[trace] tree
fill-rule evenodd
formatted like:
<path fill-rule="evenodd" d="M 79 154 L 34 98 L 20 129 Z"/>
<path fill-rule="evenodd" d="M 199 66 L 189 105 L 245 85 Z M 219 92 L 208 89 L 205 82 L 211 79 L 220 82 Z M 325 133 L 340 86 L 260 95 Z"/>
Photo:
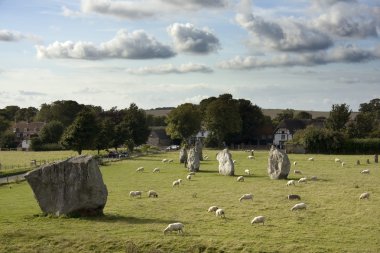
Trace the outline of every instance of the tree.
<path fill-rule="evenodd" d="M 301 111 L 297 113 L 294 117 L 294 119 L 301 119 L 299 120 L 306 119 L 312 119 L 312 114 L 309 113 L 305 111 Z"/>
<path fill-rule="evenodd" d="M 114 126 L 111 121 L 105 119 L 101 121 L 99 128 L 98 134 L 97 134 L 94 143 L 95 141 L 95 146 L 98 152 L 99 155 L 100 151 L 100 150 L 109 148 L 111 145 L 114 133 Z"/>
<path fill-rule="evenodd" d="M 274 125 L 278 125 L 281 121 L 288 119 L 293 119 L 294 117 L 294 110 L 292 109 L 286 109 L 281 112 L 277 114 L 277 116 L 273 119 L 273 123 Z"/>
<path fill-rule="evenodd" d="M 15 114 L 15 121 L 25 121 L 29 122 L 33 121 L 38 112 L 38 109 L 34 107 L 29 107 L 27 108 L 22 108 L 18 110 Z"/>
<path fill-rule="evenodd" d="M 16 148 L 17 146 L 16 138 L 15 134 L 11 131 L 5 131 L 7 132 L 3 133 L 0 139 L 0 147 L 3 148 Z"/>
<path fill-rule="evenodd" d="M 240 133 L 242 126 L 242 121 L 239 112 L 238 105 L 235 100 L 233 100 L 231 95 L 225 94 L 220 96 L 215 100 L 209 103 L 206 110 L 205 115 L 205 120 L 206 128 L 211 131 L 213 135 L 216 139 L 220 147 L 228 134 Z"/>
<path fill-rule="evenodd" d="M 172 139 L 180 139 L 184 142 L 189 144 L 189 138 L 199 132 L 201 128 L 201 115 L 198 106 L 190 103 L 185 103 L 172 110 L 168 115 L 166 122 L 167 123 L 166 132 Z"/>
<path fill-rule="evenodd" d="M 94 148 L 94 141 L 98 132 L 99 128 L 97 124 L 95 113 L 87 109 L 85 109 L 79 113 L 72 124 L 65 130 L 61 139 L 61 144 L 66 148 L 71 149 L 77 151 L 80 156 L 84 149 L 90 149 Z"/>
<path fill-rule="evenodd" d="M 64 127 L 62 123 L 58 121 L 54 120 L 46 124 L 41 130 L 39 134 L 39 136 L 41 140 L 42 143 L 58 143 L 64 131 Z"/>
<path fill-rule="evenodd" d="M 49 105 L 50 104 L 42 104 L 40 110 L 37 115 L 36 117 L 38 121 L 42 121 L 49 122 L 53 120 L 55 120 L 59 121 L 66 127 L 70 125 L 75 119 L 78 113 L 82 111 L 82 110 L 85 106 L 81 104 L 79 104 L 75 101 L 69 100 L 66 101 L 64 100 L 60 101 L 56 101 Z"/>
<path fill-rule="evenodd" d="M 346 125 L 350 118 L 351 113 L 352 111 L 350 110 L 348 105 L 344 104 L 333 104 L 330 112 L 329 117 L 326 122 L 326 127 L 334 131 L 341 131 L 346 129 Z"/>

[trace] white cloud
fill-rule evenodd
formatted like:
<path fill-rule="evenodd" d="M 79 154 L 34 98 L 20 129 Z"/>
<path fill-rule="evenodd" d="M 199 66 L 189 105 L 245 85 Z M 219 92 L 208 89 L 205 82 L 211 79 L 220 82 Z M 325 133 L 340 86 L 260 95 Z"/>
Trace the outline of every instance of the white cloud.
<path fill-rule="evenodd" d="M 218 38 L 207 28 L 200 29 L 189 23 L 185 24 L 175 23 L 168 27 L 167 30 L 169 34 L 173 38 L 174 42 L 174 46 L 177 51 L 198 54 L 206 54 L 210 53 L 215 52 L 220 48 L 220 43 Z"/>
<path fill-rule="evenodd" d="M 211 68 L 201 64 L 187 63 L 189 64 L 181 64 L 181 65 L 177 67 L 172 64 L 168 64 L 150 67 L 144 67 L 136 69 L 127 69 L 126 72 L 130 74 L 139 75 L 156 74 L 154 75 L 171 74 L 177 74 L 196 73 L 194 72 L 201 73 L 212 73 L 213 71 Z"/>
<path fill-rule="evenodd" d="M 12 31 L 4 29 L 2 30 L 0 30 L 0 41 L 11 42 L 17 42 L 23 40 L 29 40 L 36 43 L 40 43 L 41 39 L 40 37 L 32 34 L 24 34 L 20 32 L 16 31 Z"/>
<path fill-rule="evenodd" d="M 189 0 L 185 1 L 181 0 L 160 0 L 163 2 L 178 6 L 182 8 L 191 9 L 198 10 L 196 9 L 207 8 L 224 8 L 228 6 L 228 1 L 226 0 Z"/>
<path fill-rule="evenodd" d="M 163 58 L 173 57 L 175 54 L 170 46 L 165 45 L 159 42 L 153 37 L 148 35 L 142 30 L 137 30 L 129 33 L 125 30 L 119 30 L 114 38 L 97 46 L 90 42 L 73 42 L 69 41 L 63 42 L 55 42 L 47 46 L 36 46 L 38 58 L 60 58 L 81 59 L 92 60 L 116 58 L 127 59 L 140 59 Z"/>

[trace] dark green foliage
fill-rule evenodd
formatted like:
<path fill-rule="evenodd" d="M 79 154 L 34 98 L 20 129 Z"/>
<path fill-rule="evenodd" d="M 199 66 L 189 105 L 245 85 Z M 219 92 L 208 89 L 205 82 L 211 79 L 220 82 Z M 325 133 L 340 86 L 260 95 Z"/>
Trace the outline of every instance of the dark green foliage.
<path fill-rule="evenodd" d="M 26 121 L 30 122 L 33 121 L 38 112 L 38 109 L 34 107 L 29 107 L 27 108 L 22 108 L 18 110 L 15 114 L 15 120 L 16 122 L 21 121 Z"/>
<path fill-rule="evenodd" d="M 66 127 L 70 125 L 75 119 L 77 115 L 85 106 L 81 104 L 79 104 L 75 101 L 69 100 L 63 100 L 61 101 L 56 101 L 51 104 L 43 104 L 42 103 L 41 108 L 36 117 L 38 121 L 42 121 L 49 122 L 53 120 L 55 120 L 59 121 Z"/>
<path fill-rule="evenodd" d="M 309 113 L 305 111 L 301 111 L 297 113 L 294 117 L 294 119 L 312 119 L 312 114 Z"/>
<path fill-rule="evenodd" d="M 350 118 L 351 113 L 352 111 L 350 110 L 348 105 L 344 104 L 334 104 L 331 109 L 329 117 L 326 122 L 326 127 L 334 131 L 341 131 L 346 129 L 346 125 Z"/>
<path fill-rule="evenodd" d="M 350 154 L 376 154 L 380 153 L 380 138 L 363 139 L 359 139 L 355 138 L 353 139 L 349 139 L 345 140 L 341 153 Z"/>
<path fill-rule="evenodd" d="M 45 125 L 41 130 L 39 134 L 39 136 L 42 142 L 45 143 L 58 143 L 63 133 L 64 129 L 64 128 L 63 124 L 59 121 L 53 120 Z"/>
<path fill-rule="evenodd" d="M 150 114 L 146 116 L 147 118 L 147 123 L 149 127 L 156 126 L 165 126 L 167 125 L 166 121 L 167 117 L 165 116 L 155 116 Z"/>
<path fill-rule="evenodd" d="M 279 112 L 276 117 L 275 117 L 273 121 L 274 123 L 274 125 L 278 125 L 281 121 L 288 119 L 293 119 L 294 117 L 294 110 L 292 109 L 287 109 L 283 110 L 280 114 Z"/>
<path fill-rule="evenodd" d="M 14 133 L 11 131 L 7 131 L 1 135 L 0 140 L 0 147 L 3 148 L 16 148 L 17 146 L 17 142 L 15 141 L 16 137 Z"/>

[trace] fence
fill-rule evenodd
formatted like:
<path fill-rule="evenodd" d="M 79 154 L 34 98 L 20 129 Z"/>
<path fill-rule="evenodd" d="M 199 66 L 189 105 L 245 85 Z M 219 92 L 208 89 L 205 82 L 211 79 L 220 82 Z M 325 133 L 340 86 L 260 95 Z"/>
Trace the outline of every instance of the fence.
<path fill-rule="evenodd" d="M 65 160 L 71 157 L 64 157 L 62 158 L 47 159 L 41 160 L 31 160 L 29 164 L 25 163 L 23 164 L 19 164 L 5 165 L 0 163 L 0 172 L 4 172 L 12 170 L 31 170 L 40 166 L 46 164 L 61 160 Z M 1 174 L 0 176 L 1 178 Z"/>

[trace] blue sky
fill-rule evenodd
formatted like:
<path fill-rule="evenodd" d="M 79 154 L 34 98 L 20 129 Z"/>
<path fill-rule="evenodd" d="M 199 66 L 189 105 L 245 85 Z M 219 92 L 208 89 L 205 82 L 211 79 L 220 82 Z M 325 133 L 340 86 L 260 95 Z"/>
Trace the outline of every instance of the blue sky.
<path fill-rule="evenodd" d="M 330 110 L 333 104 L 347 103 L 355 111 L 361 103 L 380 97 L 380 0 L 296 0 L 282 1 L 260 0 L 253 1 L 245 0 L 75 0 L 0 0 L 0 108 L 10 105 L 39 107 L 43 103 L 70 99 L 87 104 L 99 105 L 106 109 L 113 107 L 124 108 L 133 102 L 145 109 L 167 106 L 175 106 L 187 102 L 197 103 L 204 98 L 230 92 L 235 98 L 248 99 L 262 108 L 288 108 L 308 110 Z"/>

